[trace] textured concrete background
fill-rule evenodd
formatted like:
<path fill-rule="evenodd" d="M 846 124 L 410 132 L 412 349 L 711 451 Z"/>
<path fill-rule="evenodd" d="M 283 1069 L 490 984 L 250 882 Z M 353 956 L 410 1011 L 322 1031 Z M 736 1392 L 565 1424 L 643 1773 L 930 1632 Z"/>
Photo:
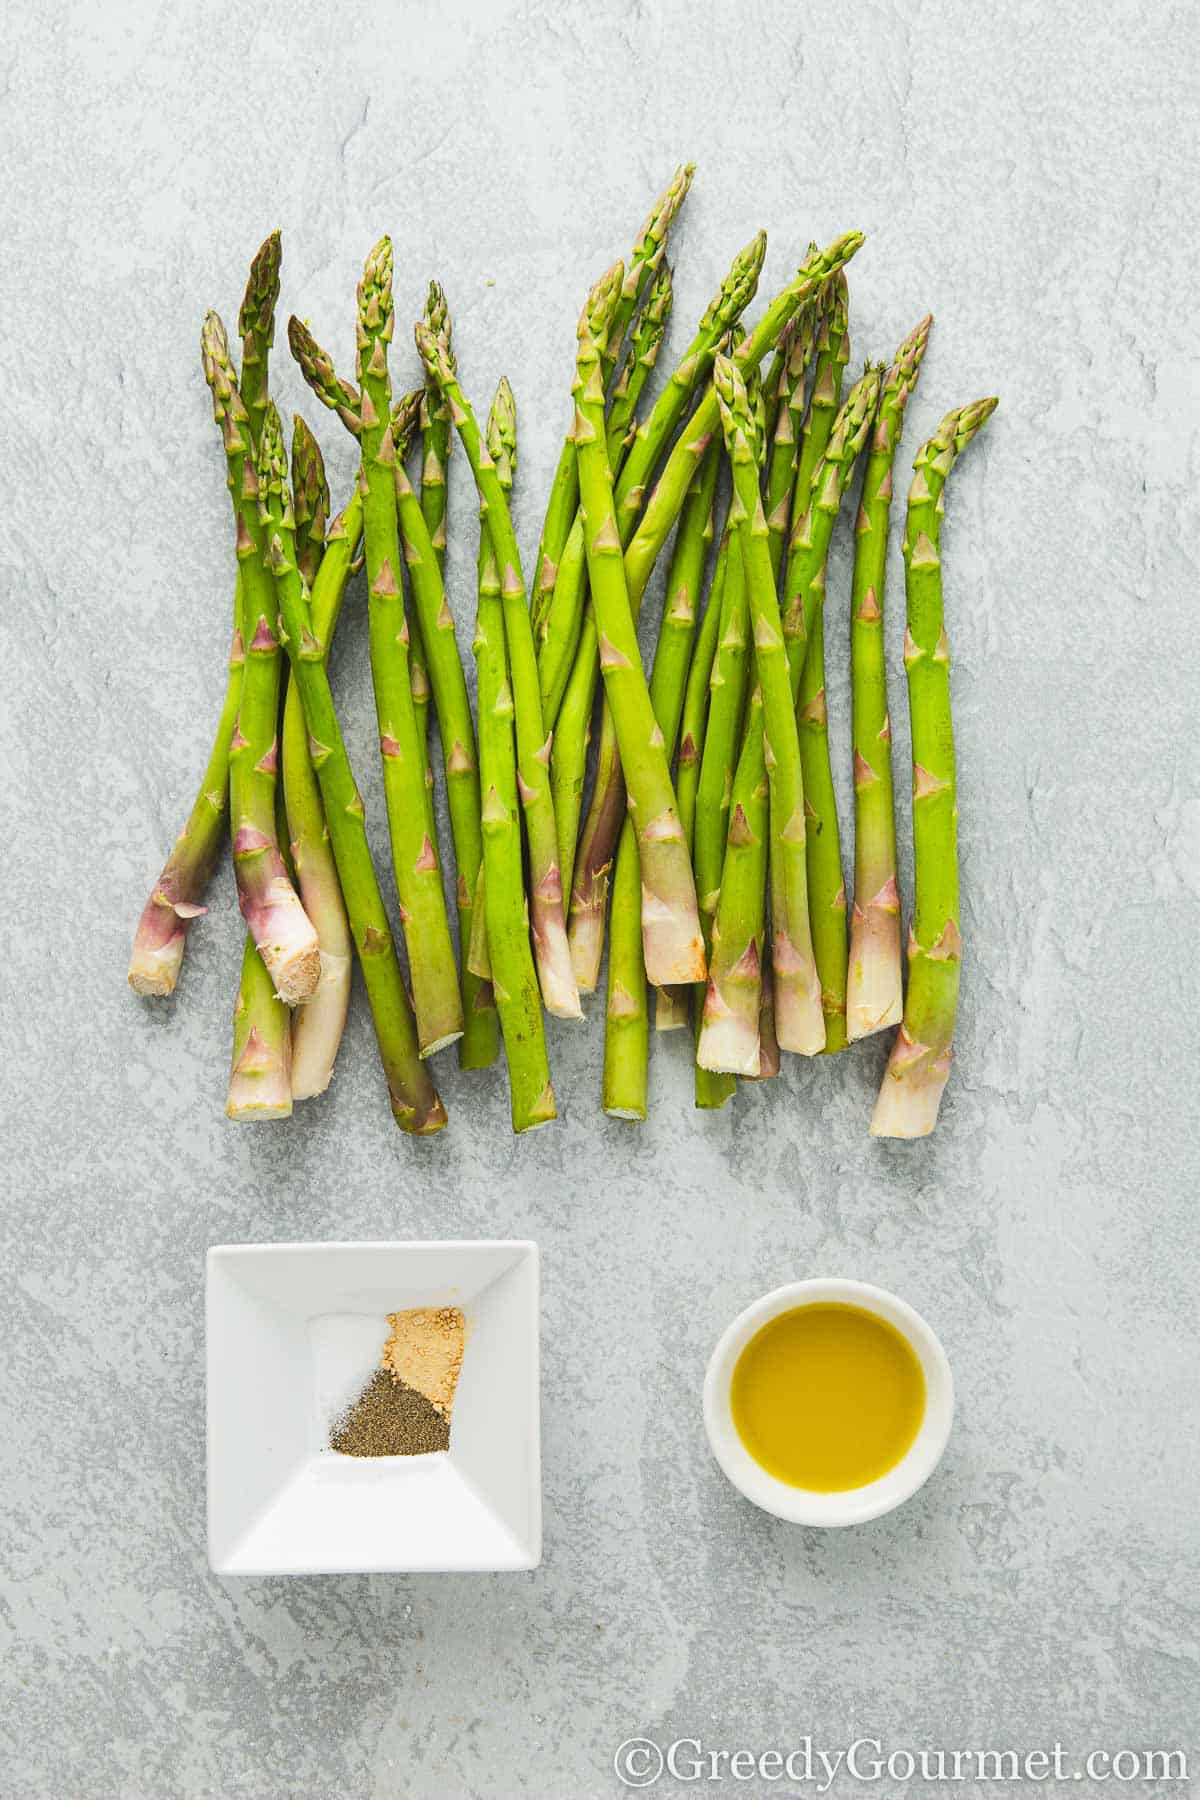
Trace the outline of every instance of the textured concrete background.
<path fill-rule="evenodd" d="M 1193 746 L 1197 569 L 1196 44 L 1185 5 L 889 0 L 801 13 L 785 4 L 284 6 L 34 4 L 5 26 L 3 329 L 0 725 L 5 790 L 3 1248 L 1 1792 L 19 1797 L 609 1795 L 613 1748 L 636 1731 L 728 1748 L 877 1736 L 890 1745 L 1187 1745 L 1196 1697 L 1196 917 L 1200 792 Z M 851 272 L 855 355 L 886 353 L 927 306 L 939 317 L 906 440 L 908 452 L 948 406 L 996 390 L 1003 408 L 953 480 L 945 541 L 963 796 L 965 1001 L 954 1081 L 933 1142 L 875 1145 L 865 1131 L 885 1046 L 786 1074 L 714 1118 L 694 1116 L 682 1041 L 655 1045 L 651 1121 L 639 1131 L 599 1115 L 600 1021 L 551 1034 L 562 1121 L 528 1143 L 509 1139 L 503 1079 L 438 1066 L 452 1129 L 416 1146 L 391 1129 L 360 1001 L 331 1095 L 285 1127 L 232 1129 L 222 1115 L 240 928 L 225 866 L 173 1005 L 140 1006 L 123 987 L 132 924 L 193 787 L 223 679 L 230 573 L 227 493 L 195 347 L 205 306 L 235 315 L 248 255 L 272 225 L 284 227 L 284 297 L 348 360 L 357 267 L 382 229 L 396 236 L 401 320 L 436 271 L 453 297 L 464 382 L 481 403 L 506 368 L 522 405 L 521 530 L 530 548 L 562 427 L 578 299 L 682 156 L 701 165 L 676 242 L 678 347 L 736 247 L 764 223 L 772 236 L 764 293 L 784 279 L 808 239 L 858 225 L 870 236 Z M 202 1261 L 212 1240 L 529 1233 L 544 1249 L 546 1563 L 529 1577 L 216 1582 L 204 1564 Z M 959 1381 L 959 1423 L 942 1471 L 902 1514 L 846 1535 L 791 1530 L 742 1504 L 707 1456 L 698 1409 L 703 1362 L 726 1319 L 767 1285 L 821 1270 L 880 1280 L 918 1304 L 945 1337 Z M 382 818 L 361 628 L 350 607 L 336 674 L 375 828 Z M 845 535 L 830 585 L 835 749 L 846 762 Z M 453 474 L 453 571 L 466 620 L 475 522 L 460 457 Z M 320 419 L 339 496 L 351 474 L 350 441 Z M 276 390 L 314 413 L 283 353 Z M 897 684 L 897 770 L 908 752 Z M 397 377 L 417 372 L 400 330 Z"/>

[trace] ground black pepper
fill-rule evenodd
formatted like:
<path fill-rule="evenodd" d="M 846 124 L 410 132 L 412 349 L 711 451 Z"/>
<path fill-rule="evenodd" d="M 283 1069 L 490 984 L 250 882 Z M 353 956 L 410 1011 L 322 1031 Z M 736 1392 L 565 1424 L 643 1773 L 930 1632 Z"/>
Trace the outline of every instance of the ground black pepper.
<path fill-rule="evenodd" d="M 330 1435 L 330 1447 L 341 1454 L 360 1457 L 424 1454 L 449 1448 L 449 1423 L 426 1398 L 392 1377 L 386 1370 L 378 1370 L 358 1398 L 334 1423 Z"/>

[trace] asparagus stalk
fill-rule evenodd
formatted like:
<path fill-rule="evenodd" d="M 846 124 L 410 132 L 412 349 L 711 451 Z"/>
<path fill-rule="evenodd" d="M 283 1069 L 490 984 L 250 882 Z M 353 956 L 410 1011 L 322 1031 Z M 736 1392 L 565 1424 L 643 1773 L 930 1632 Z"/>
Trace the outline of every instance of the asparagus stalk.
<path fill-rule="evenodd" d="M 280 284 L 281 234 L 277 229 L 266 238 L 252 261 L 247 285 L 239 313 L 238 328 L 242 340 L 241 397 L 247 413 L 253 446 L 258 445 L 269 394 L 269 354 L 274 341 L 275 316 Z"/>
<path fill-rule="evenodd" d="M 765 233 L 759 233 L 738 255 L 701 320 L 694 337 L 649 414 L 636 431 L 616 487 L 615 508 L 622 546 L 635 528 L 648 481 L 700 384 L 707 378 L 717 346 L 734 327 L 756 291 L 766 246 Z M 626 802 L 613 717 L 606 700 L 601 713 L 601 733 L 593 795 L 575 862 L 575 883 L 571 889 L 570 928 L 573 962 L 582 990 L 591 991 L 597 982 L 602 951 L 610 871 Z M 595 620 L 589 607 L 584 623 L 572 682 L 580 685 L 577 709 L 585 699 L 589 713 L 598 670 Z M 564 557 L 563 579 L 573 567 L 571 543 Z M 641 589 L 630 597 L 635 617 L 640 605 Z"/>
<path fill-rule="evenodd" d="M 479 491 L 481 506 L 501 574 L 506 644 L 514 704 L 520 792 L 524 808 L 531 866 L 531 911 L 536 960 L 546 1009 L 559 1017 L 582 1017 L 566 939 L 554 812 L 549 781 L 550 740 L 543 727 L 534 645 L 520 558 L 506 495 L 475 418 L 439 341 L 423 322 L 415 327 L 418 351 L 446 397 Z"/>
<path fill-rule="evenodd" d="M 795 487 L 805 411 L 807 371 L 815 349 L 820 301 L 819 295 L 805 304 L 796 315 L 786 345 L 781 345 L 779 386 L 775 406 L 775 420 L 765 480 L 764 505 L 767 517 L 772 568 L 778 581 L 790 529 L 793 491 Z"/>
<path fill-rule="evenodd" d="M 714 383 L 735 485 L 731 513 L 739 535 L 754 640 L 756 673 L 762 693 L 762 742 L 769 787 L 770 879 L 777 1028 L 781 1047 L 809 1054 L 822 1047 L 824 1032 L 809 933 L 803 784 L 799 740 L 787 651 L 770 560 L 768 529 L 758 484 L 755 428 L 744 379 L 733 360 L 719 355 L 714 367 Z M 711 1018 L 729 1003 L 720 985 L 710 981 L 699 1053 L 711 1067 L 716 1059 L 705 1053 Z M 759 962 L 756 956 L 752 1071 L 757 1068 Z"/>
<path fill-rule="evenodd" d="M 581 522 L 577 515 L 560 564 L 554 592 L 542 620 L 539 633 L 539 679 L 544 715 L 552 728 L 557 719 L 575 661 L 584 624 L 583 596 L 586 570 L 586 555 Z M 671 273 L 664 260 L 647 297 L 646 305 L 636 321 L 623 371 L 615 388 L 606 433 L 611 468 L 618 471 L 629 440 L 636 406 L 657 357 L 672 302 Z M 591 640 L 592 696 L 597 674 L 593 630 Z"/>
<path fill-rule="evenodd" d="M 866 462 L 857 523 L 851 606 L 851 655 L 855 814 L 855 894 L 851 917 L 846 1016 L 849 1040 L 854 1041 L 898 1023 L 902 1015 L 901 939 L 889 715 L 883 637 L 884 598 L 893 467 L 908 400 L 917 381 L 932 321 L 927 315 L 901 347 L 883 379 L 879 409 Z"/>
<path fill-rule="evenodd" d="M 641 865 L 643 950 L 647 977 L 657 985 L 699 979 L 705 967 L 692 872 L 677 812 L 663 737 L 654 716 L 626 588 L 604 429 L 604 402 L 600 355 L 611 322 L 614 296 L 623 274 L 620 263 L 596 284 L 579 317 L 574 432 L 591 593 L 597 628 L 601 669 L 626 776 Z"/>
<path fill-rule="evenodd" d="M 452 425 L 439 390 L 427 383 L 423 391 L 420 417 L 422 444 L 420 507 L 432 542 L 439 572 L 443 574 L 446 540 L 447 470 L 452 440 Z M 423 631 L 419 617 L 410 612 L 410 676 L 418 722 L 426 748 L 425 779 L 430 836 L 436 834 L 433 793 L 434 782 L 428 746 L 431 685 Z M 452 360 L 452 323 L 444 291 L 438 282 L 431 280 L 424 315 L 431 328 L 441 337 Z M 469 1034 L 469 1000 L 464 991 L 465 1036 Z M 465 1050 L 460 1039 L 460 1061 L 474 1054 L 475 1045 Z"/>
<path fill-rule="evenodd" d="M 648 1056 L 648 1007 L 642 931 L 643 900 L 637 837 L 632 814 L 626 816 L 620 835 L 614 880 L 614 899 L 609 946 L 602 1097 L 603 1111 L 610 1117 L 644 1121 L 647 1113 Z"/>
<path fill-rule="evenodd" d="M 651 699 L 669 761 L 674 758 L 684 706 L 707 558 L 714 537 L 714 512 L 720 448 L 715 439 L 699 468 L 681 516 L 672 555 L 650 684 Z M 655 1030 L 668 1031 L 687 1028 L 690 993 L 686 986 L 656 989 Z M 691 820 L 683 830 L 691 853 Z"/>
<path fill-rule="evenodd" d="M 227 683 L 213 744 L 194 804 L 144 907 L 135 936 L 128 972 L 128 983 L 139 996 L 162 997 L 174 993 L 191 922 L 207 911 L 200 901 L 215 866 L 227 825 L 230 740 L 236 720 L 244 668 L 244 653 L 241 630 L 243 602 L 239 575 L 235 585 L 233 636 Z M 239 317 L 243 346 L 242 400 L 251 418 L 252 428 L 266 394 L 269 351 L 273 341 L 275 308 L 279 291 L 280 235 L 277 230 L 264 241 L 253 259 Z"/>
<path fill-rule="evenodd" d="M 650 695 L 669 761 L 674 758 L 683 710 L 706 564 L 714 535 L 714 515 L 720 448 L 715 439 L 698 468 L 682 512 L 671 559 L 650 682 Z"/>
<path fill-rule="evenodd" d="M 259 483 L 267 516 L 267 552 L 278 596 L 292 678 L 300 695 L 312 764 L 317 774 L 327 827 L 355 947 L 363 973 L 394 1117 L 402 1129 L 416 1135 L 429 1135 L 446 1125 L 446 1114 L 420 1053 L 414 1019 L 384 904 L 367 843 L 363 803 L 354 778 L 336 712 L 326 666 L 327 646 L 315 637 L 308 595 L 297 567 L 294 525 L 279 418 L 272 405 L 267 412 L 259 455 Z M 359 487 L 365 528 L 368 499 Z"/>
<path fill-rule="evenodd" d="M 406 450 L 420 415 L 424 395 L 419 391 L 400 399 L 391 416 L 395 450 L 394 478 L 398 520 L 413 601 L 413 610 L 425 648 L 437 712 L 455 857 L 464 1029 L 458 1049 L 462 1068 L 475 1069 L 491 1066 L 498 1053 L 498 1023 L 489 984 L 470 971 L 469 961 L 474 900 L 482 856 L 481 806 L 477 752 L 469 698 L 436 548 L 404 467 Z"/>
<path fill-rule="evenodd" d="M 127 977 L 130 987 L 140 996 L 161 997 L 174 993 L 183 958 L 188 930 L 193 920 L 207 912 L 200 900 L 219 856 L 227 822 L 230 743 L 240 700 L 244 661 L 240 621 L 235 617 L 227 683 L 216 732 L 200 786 L 186 821 L 149 895 L 136 930 Z"/>
<path fill-rule="evenodd" d="M 313 765 L 300 689 L 294 678 L 287 685 L 282 736 L 283 793 L 291 853 L 305 909 L 319 933 L 322 975 L 311 999 L 292 1016 L 292 1094 L 295 1099 L 313 1097 L 327 1090 L 343 1035 L 351 992 L 353 943 L 315 769 Z M 356 493 L 342 515 L 332 521 L 310 591 L 310 629 L 327 657 L 362 532 L 362 500 Z M 300 491 L 310 470 L 298 466 L 293 444 L 293 493 Z M 309 584 L 303 573 L 299 521 L 296 516 L 296 561 L 305 589 Z"/>
<path fill-rule="evenodd" d="M 679 513 L 696 466 L 720 422 L 716 395 L 711 387 L 705 393 L 672 450 L 625 551 L 626 577 L 632 605 L 639 603 L 659 553 Z M 802 304 L 812 298 L 821 285 L 850 260 L 864 241 L 861 232 L 845 233 L 824 250 L 806 258 L 793 281 L 778 294 L 735 353 L 736 366 L 744 376 L 758 368 L 763 358 L 776 344 Z M 636 439 L 623 473 L 629 474 L 636 449 Z"/>
<path fill-rule="evenodd" d="M 617 360 L 625 333 L 652 276 L 672 223 L 687 194 L 694 172 L 693 164 L 678 167 L 665 190 L 652 207 L 627 260 L 623 291 L 613 312 L 610 338 L 604 346 L 605 380 Z M 579 492 L 573 440 L 569 433 L 563 444 L 549 499 L 537 559 L 532 607 L 534 630 L 540 637 L 554 593 L 559 563 L 576 519 Z"/>
<path fill-rule="evenodd" d="M 208 313 L 202 329 L 202 355 L 217 423 L 221 426 L 236 522 L 245 660 L 238 714 L 231 741 L 229 775 L 234 864 L 242 914 L 280 998 L 292 1005 L 307 999 L 316 987 L 321 968 L 318 937 L 289 878 L 278 845 L 275 816 L 280 680 L 278 617 L 274 586 L 263 560 L 263 538 L 248 414 L 234 377 L 225 330 L 216 313 Z"/>
<path fill-rule="evenodd" d="M 292 1069 L 292 1024 L 288 1006 L 276 996 L 273 981 L 250 933 L 245 934 L 241 970 L 234 1011 L 232 1059 L 226 1106 L 227 1117 L 238 1122 L 262 1122 L 291 1116 L 293 1108 Z"/>
<path fill-rule="evenodd" d="M 661 264 L 669 231 L 688 193 L 696 167 L 689 163 L 677 167 L 667 187 L 654 203 L 625 262 L 622 288 L 613 309 L 608 336 L 602 348 L 601 368 L 606 384 L 619 359 L 625 336 Z"/>
<path fill-rule="evenodd" d="M 697 796 L 710 688 L 720 631 L 722 604 L 729 550 L 729 535 L 724 529 L 711 580 L 708 600 L 703 613 L 688 674 L 681 717 L 676 789 L 681 822 L 690 853 L 694 847 Z"/>
<path fill-rule="evenodd" d="M 733 523 L 727 521 L 710 604 L 710 613 L 719 601 L 719 625 L 709 684 L 709 703 L 699 751 L 699 773 L 696 791 L 692 849 L 706 953 L 711 955 L 714 921 L 722 877 L 736 748 L 741 732 L 748 672 L 748 605 L 743 565 Z M 733 1075 L 708 1071 L 697 1061 L 695 1076 L 695 1105 L 703 1111 L 723 1107 L 736 1090 Z M 701 982 L 694 991 L 694 1020 L 697 1040 L 702 1027 L 707 985 Z"/>
<path fill-rule="evenodd" d="M 645 304 L 635 321 L 621 369 L 610 398 L 607 432 L 610 460 L 615 468 L 619 463 L 634 429 L 639 402 L 656 364 L 673 304 L 672 270 L 665 261 L 665 246 L 655 258 L 654 273 L 647 292 Z"/>
<path fill-rule="evenodd" d="M 990 397 L 949 413 L 916 455 L 904 536 L 907 613 L 905 656 L 912 730 L 915 909 L 908 945 L 909 981 L 902 1022 L 893 1044 L 870 1127 L 873 1136 L 912 1138 L 932 1133 L 949 1074 L 960 984 L 962 945 L 959 915 L 956 776 L 949 676 L 949 648 L 945 629 L 940 551 L 944 484 L 955 462 L 996 409 L 997 401 Z"/>
<path fill-rule="evenodd" d="M 481 524 L 478 573 L 478 610 L 474 649 L 477 662 L 480 774 L 483 802 L 482 897 L 477 890 L 476 907 L 482 902 L 489 970 L 505 1043 L 513 1132 L 521 1133 L 555 1118 L 556 1106 L 549 1071 L 537 977 L 530 949 L 528 911 L 525 900 L 512 696 L 508 679 L 503 604 L 499 567 L 485 517 Z M 516 455 L 516 408 L 508 382 L 501 380 L 488 421 L 487 445 L 502 492 L 511 491 Z"/>
<path fill-rule="evenodd" d="M 766 913 L 766 852 L 769 823 L 768 780 L 763 756 L 753 753 L 763 740 L 761 683 L 754 681 L 747 710 L 746 736 L 733 780 L 718 899 L 711 929 L 710 969 L 696 1052 L 698 1067 L 712 1072 L 757 1077 L 760 1067 L 760 1022 Z"/>
<path fill-rule="evenodd" d="M 616 502 L 631 607 L 636 615 L 652 566 L 677 516 L 695 470 L 720 423 L 711 394 L 702 399 L 667 464 L 653 502 L 657 508 L 652 547 L 638 518 L 647 482 L 699 382 L 708 374 L 717 345 L 733 330 L 756 288 L 766 242 L 762 233 L 737 258 L 719 294 L 702 319 L 700 329 L 644 426 L 635 436 L 618 484 Z M 571 896 L 572 955 L 582 989 L 594 984 L 602 940 L 609 871 L 624 800 L 611 716 L 603 710 L 596 784 L 576 863 L 576 883 Z M 788 328 L 796 312 L 862 239 L 843 239 L 828 252 L 811 255 L 792 284 L 772 304 L 764 320 L 736 349 L 740 364 L 751 373 Z M 677 484 L 669 505 L 661 497 L 663 482 Z M 586 653 L 586 625 L 579 654 Z M 710 421 L 697 432 L 702 415 Z"/>
<path fill-rule="evenodd" d="M 298 567 L 306 584 L 312 589 L 324 551 L 329 525 L 330 492 L 319 443 L 301 415 L 294 414 L 291 459 L 292 488 L 294 497 Z"/>
<path fill-rule="evenodd" d="M 798 455 L 793 484 L 790 524 L 793 531 L 806 510 L 815 474 L 828 446 L 840 405 L 844 373 L 850 357 L 848 326 L 848 286 L 844 270 L 839 270 L 817 298 L 815 359 L 812 392 L 798 443 Z"/>
<path fill-rule="evenodd" d="M 400 547 L 395 494 L 395 460 L 387 353 L 393 330 L 392 244 L 385 236 L 368 256 L 358 291 L 358 390 L 337 376 L 330 361 L 296 317 L 289 321 L 289 341 L 306 380 L 323 403 L 337 411 L 360 445 L 369 610 L 369 639 L 392 856 L 406 937 L 421 1055 L 430 1055 L 462 1035 L 463 1015 L 438 853 L 429 824 L 425 777 L 426 757 L 412 691 L 408 654 L 410 639 L 400 586 Z"/>

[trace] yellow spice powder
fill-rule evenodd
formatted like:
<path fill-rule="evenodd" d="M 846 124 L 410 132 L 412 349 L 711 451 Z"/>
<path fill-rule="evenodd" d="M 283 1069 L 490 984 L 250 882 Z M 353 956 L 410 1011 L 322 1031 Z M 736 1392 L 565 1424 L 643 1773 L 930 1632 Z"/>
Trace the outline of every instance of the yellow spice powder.
<path fill-rule="evenodd" d="M 390 1371 L 394 1378 L 424 1396 L 444 1418 L 449 1418 L 464 1353 L 465 1323 L 463 1312 L 457 1307 L 411 1309 L 387 1315 L 391 1334 L 383 1348 L 382 1367 Z"/>

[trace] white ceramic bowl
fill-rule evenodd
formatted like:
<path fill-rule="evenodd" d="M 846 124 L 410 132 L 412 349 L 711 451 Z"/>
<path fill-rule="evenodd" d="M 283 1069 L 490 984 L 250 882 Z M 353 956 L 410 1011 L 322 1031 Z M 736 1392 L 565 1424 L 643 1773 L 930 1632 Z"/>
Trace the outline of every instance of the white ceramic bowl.
<path fill-rule="evenodd" d="M 703 1392 L 704 1421 L 710 1445 L 723 1472 L 740 1492 L 761 1508 L 789 1522 L 816 1527 L 842 1527 L 869 1521 L 897 1508 L 923 1485 L 941 1458 L 951 1430 L 954 1407 L 953 1377 L 944 1349 L 929 1324 L 907 1303 L 879 1287 L 849 1279 L 817 1278 L 784 1285 L 763 1296 L 732 1321 L 719 1340 L 708 1363 Z M 926 1409 L 915 1440 L 902 1460 L 878 1480 L 850 1490 L 822 1492 L 792 1486 L 771 1475 L 746 1451 L 733 1421 L 730 1398 L 733 1369 L 744 1347 L 769 1320 L 803 1305 L 834 1302 L 856 1306 L 887 1321 L 907 1339 L 920 1361 L 926 1385 Z"/>
<path fill-rule="evenodd" d="M 209 1249 L 206 1300 L 208 1517 L 209 1557 L 213 1570 L 226 1575 L 377 1571 L 530 1570 L 541 1560 L 541 1529 L 537 1246 L 523 1241 L 237 1244 Z M 341 1456 L 328 1448 L 329 1420 L 359 1391 L 378 1361 L 389 1311 L 440 1305 L 462 1308 L 468 1337 L 454 1404 L 449 1450 L 426 1455 L 370 1459 Z"/>

